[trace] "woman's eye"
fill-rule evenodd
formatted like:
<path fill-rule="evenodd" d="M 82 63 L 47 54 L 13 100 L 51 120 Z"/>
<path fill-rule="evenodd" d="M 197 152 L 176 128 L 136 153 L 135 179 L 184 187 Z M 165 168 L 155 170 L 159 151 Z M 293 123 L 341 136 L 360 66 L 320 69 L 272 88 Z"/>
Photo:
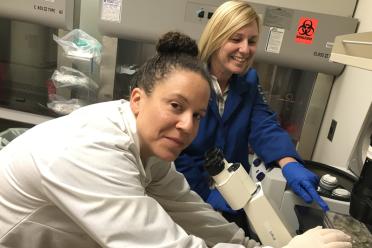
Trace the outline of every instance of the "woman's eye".
<path fill-rule="evenodd" d="M 248 43 L 253 45 L 257 43 L 257 41 L 255 40 L 249 40 Z"/>
<path fill-rule="evenodd" d="M 182 109 L 182 108 L 181 104 L 180 104 L 176 102 L 171 102 L 170 104 L 173 109 L 179 111 L 183 110 Z"/>
<path fill-rule="evenodd" d="M 202 114 L 198 113 L 194 113 L 193 116 L 195 119 L 199 121 L 199 119 L 200 121 L 203 116 Z"/>

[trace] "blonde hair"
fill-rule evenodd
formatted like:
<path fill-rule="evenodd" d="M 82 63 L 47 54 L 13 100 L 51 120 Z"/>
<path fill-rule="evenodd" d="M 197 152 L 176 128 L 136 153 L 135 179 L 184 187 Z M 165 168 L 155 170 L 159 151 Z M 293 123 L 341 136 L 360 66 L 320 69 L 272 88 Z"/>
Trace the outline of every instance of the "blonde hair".
<path fill-rule="evenodd" d="M 218 7 L 207 24 L 201 36 L 198 44 L 199 50 L 199 57 L 203 62 L 208 63 L 212 54 L 217 50 L 237 31 L 243 27 L 255 21 L 259 28 L 259 17 L 255 10 L 246 2 L 237 0 L 232 0 L 224 3 Z"/>

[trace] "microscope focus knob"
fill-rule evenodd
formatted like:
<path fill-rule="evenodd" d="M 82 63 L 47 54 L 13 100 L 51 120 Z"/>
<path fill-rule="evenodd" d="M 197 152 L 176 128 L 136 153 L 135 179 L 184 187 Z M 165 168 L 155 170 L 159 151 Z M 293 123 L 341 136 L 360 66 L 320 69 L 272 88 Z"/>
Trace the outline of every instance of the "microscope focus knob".
<path fill-rule="evenodd" d="M 217 148 L 212 148 L 205 153 L 205 160 L 204 167 L 211 176 L 213 176 L 217 175 L 224 170 L 224 158 L 223 154 L 221 150 Z"/>

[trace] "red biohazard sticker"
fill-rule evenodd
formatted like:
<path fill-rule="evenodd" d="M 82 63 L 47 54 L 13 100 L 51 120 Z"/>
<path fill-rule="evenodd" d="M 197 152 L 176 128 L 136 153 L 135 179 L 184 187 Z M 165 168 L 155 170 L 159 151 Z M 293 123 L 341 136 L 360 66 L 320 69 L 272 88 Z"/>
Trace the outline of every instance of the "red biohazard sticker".
<path fill-rule="evenodd" d="M 301 17 L 298 23 L 295 42 L 299 43 L 312 44 L 314 37 L 315 32 L 317 27 L 318 21 L 318 20 L 313 18 Z"/>

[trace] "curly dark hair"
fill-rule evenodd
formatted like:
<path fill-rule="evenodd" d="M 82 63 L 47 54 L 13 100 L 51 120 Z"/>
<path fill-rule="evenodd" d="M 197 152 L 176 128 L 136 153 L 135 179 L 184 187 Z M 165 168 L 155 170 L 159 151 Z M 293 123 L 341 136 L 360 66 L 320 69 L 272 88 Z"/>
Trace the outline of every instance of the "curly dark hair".
<path fill-rule="evenodd" d="M 211 87 L 211 78 L 206 68 L 201 61 L 197 58 L 198 54 L 198 48 L 196 42 L 188 36 L 179 32 L 166 32 L 159 40 L 156 46 L 157 54 L 153 57 L 149 59 L 140 67 L 131 80 L 131 89 L 138 87 L 144 89 L 147 95 L 151 93 L 156 83 L 164 79 L 169 75 L 176 70 L 185 70 L 195 72 L 202 76 L 208 83 Z"/>

